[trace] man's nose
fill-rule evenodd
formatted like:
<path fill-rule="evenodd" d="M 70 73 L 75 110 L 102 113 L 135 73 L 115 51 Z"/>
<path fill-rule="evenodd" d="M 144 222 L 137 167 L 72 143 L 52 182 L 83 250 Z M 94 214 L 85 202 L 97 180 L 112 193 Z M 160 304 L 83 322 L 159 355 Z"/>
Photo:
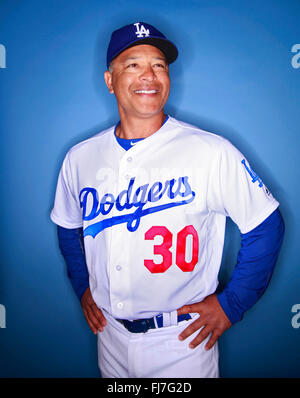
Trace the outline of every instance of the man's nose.
<path fill-rule="evenodd" d="M 153 70 L 151 65 L 150 65 L 146 67 L 145 68 L 140 76 L 140 79 L 149 81 L 153 81 L 154 80 L 156 76 Z"/>

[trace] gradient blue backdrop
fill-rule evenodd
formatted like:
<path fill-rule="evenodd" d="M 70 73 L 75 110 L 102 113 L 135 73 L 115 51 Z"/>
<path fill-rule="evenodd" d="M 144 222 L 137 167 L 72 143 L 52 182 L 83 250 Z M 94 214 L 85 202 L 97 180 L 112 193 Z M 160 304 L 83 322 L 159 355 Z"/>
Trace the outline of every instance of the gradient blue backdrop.
<path fill-rule="evenodd" d="M 292 67 L 292 46 L 300 41 L 300 1 L 284 0 L 245 1 L 235 0 L 153 0 L 148 2 L 136 0 L 42 0 L 38 1 L 0 0 L 0 43 L 6 47 L 6 68 L 0 70 L 1 194 L 1 242 L 0 303 L 6 307 L 6 328 L 0 329 L 0 377 L 98 377 L 96 339 L 87 326 L 78 301 L 68 281 L 63 260 L 58 250 L 55 225 L 49 219 L 60 165 L 66 152 L 71 146 L 118 121 L 115 99 L 109 94 L 103 81 L 106 47 L 112 30 L 124 24 L 144 20 L 157 26 L 178 45 L 180 55 L 177 62 L 171 66 L 172 89 L 166 110 L 175 117 L 226 137 L 241 150 L 281 204 L 281 210 L 286 222 L 286 234 L 280 258 L 268 290 L 259 302 L 245 315 L 244 320 L 233 327 L 220 338 L 220 368 L 222 377 L 300 377 L 300 330 L 291 326 L 292 306 L 300 302 L 298 242 L 300 238 L 299 193 L 299 130 L 300 70 Z M 220 280 L 223 285 L 230 276 L 239 246 L 239 231 L 229 220 Z"/>

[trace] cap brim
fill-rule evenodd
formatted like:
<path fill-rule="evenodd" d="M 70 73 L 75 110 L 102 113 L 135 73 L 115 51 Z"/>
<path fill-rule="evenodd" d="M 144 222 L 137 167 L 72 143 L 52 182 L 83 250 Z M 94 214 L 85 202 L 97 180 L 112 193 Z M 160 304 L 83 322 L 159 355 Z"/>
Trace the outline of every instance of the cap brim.
<path fill-rule="evenodd" d="M 129 48 L 139 45 L 145 44 L 152 45 L 156 47 L 162 51 L 166 57 L 167 63 L 170 64 L 176 60 L 178 56 L 178 51 L 176 47 L 173 43 L 166 39 L 160 38 L 150 37 L 152 38 L 145 38 L 138 40 L 137 40 L 129 45 L 121 49 L 118 53 L 113 59 L 114 59 L 124 51 Z"/>

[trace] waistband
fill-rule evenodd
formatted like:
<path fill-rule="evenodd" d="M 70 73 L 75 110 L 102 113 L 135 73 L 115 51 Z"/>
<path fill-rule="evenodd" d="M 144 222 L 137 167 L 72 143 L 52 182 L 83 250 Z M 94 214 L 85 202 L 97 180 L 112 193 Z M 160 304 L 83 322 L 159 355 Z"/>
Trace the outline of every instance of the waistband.
<path fill-rule="evenodd" d="M 161 328 L 165 326 L 170 326 L 168 325 L 164 325 L 163 318 L 163 314 L 158 314 L 158 315 L 154 317 L 130 321 L 128 320 L 117 319 L 117 321 L 121 323 L 129 332 L 134 333 L 145 333 L 150 329 L 152 329 Z M 181 322 L 182 321 L 191 319 L 191 315 L 189 314 L 183 314 L 177 316 L 177 322 Z"/>

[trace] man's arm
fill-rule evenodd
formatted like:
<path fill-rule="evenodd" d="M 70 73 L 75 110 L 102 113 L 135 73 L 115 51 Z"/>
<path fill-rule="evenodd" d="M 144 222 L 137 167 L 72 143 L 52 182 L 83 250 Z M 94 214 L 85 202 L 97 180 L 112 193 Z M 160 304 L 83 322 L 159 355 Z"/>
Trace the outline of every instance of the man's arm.
<path fill-rule="evenodd" d="M 84 247 L 83 240 L 83 232 L 82 228 L 68 229 L 57 225 L 57 230 L 59 246 L 61 252 L 65 260 L 67 267 L 67 274 L 71 282 L 73 288 L 80 302 L 84 293 L 89 286 L 89 276 L 86 264 Z"/>
<path fill-rule="evenodd" d="M 285 228 L 284 221 L 278 208 L 262 223 L 257 227 L 251 231 L 245 234 L 241 234 L 241 248 L 238 254 L 237 263 L 230 280 L 223 291 L 218 295 L 218 299 L 224 311 L 232 323 L 235 323 L 242 319 L 244 312 L 253 306 L 265 291 L 270 281 L 279 253 L 282 244 Z"/>
<path fill-rule="evenodd" d="M 178 309 L 178 315 L 190 312 L 199 313 L 200 317 L 195 321 L 180 334 L 179 339 L 183 340 L 202 327 L 202 329 L 190 344 L 191 349 L 198 345 L 211 334 L 209 341 L 206 345 L 206 349 L 210 349 L 224 332 L 233 324 L 242 319 L 244 312 L 250 308 L 262 295 L 266 289 L 270 281 L 279 253 L 282 244 L 285 228 L 283 219 L 279 210 L 277 209 L 263 222 L 251 231 L 245 234 L 241 234 L 241 247 L 238 254 L 237 263 L 234 269 L 230 280 L 223 291 L 219 295 L 213 294 L 205 298 L 202 302 L 184 306 Z"/>
<path fill-rule="evenodd" d="M 58 226 L 57 228 L 59 247 L 64 258 L 67 268 L 67 273 L 76 294 L 81 304 L 86 319 L 90 327 L 95 335 L 99 329 L 102 332 L 105 325 L 106 325 L 106 321 L 101 310 L 97 306 L 92 297 L 89 286 L 89 276 L 86 263 L 83 239 L 83 232 L 82 228 L 68 229 Z"/>

